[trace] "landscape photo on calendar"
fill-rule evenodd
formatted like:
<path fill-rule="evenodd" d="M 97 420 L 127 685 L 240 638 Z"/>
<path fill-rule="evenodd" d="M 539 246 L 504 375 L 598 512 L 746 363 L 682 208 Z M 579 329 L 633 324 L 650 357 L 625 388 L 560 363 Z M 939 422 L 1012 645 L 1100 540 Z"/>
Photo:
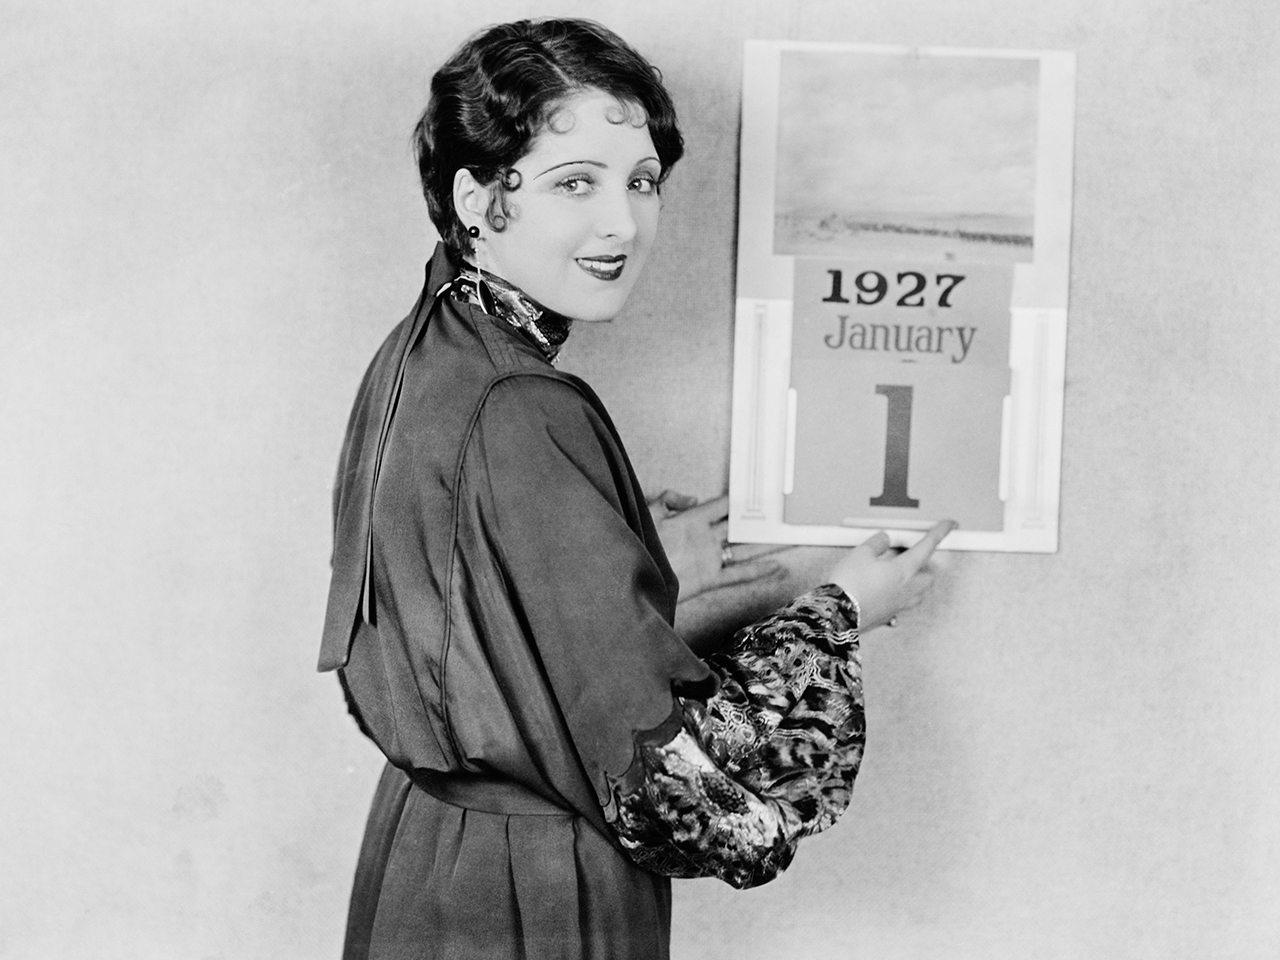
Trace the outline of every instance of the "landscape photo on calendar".
<path fill-rule="evenodd" d="M 796 256 L 867 256 L 1030 263 L 1034 258 L 1035 182 L 1037 151 L 1038 60 L 1024 57 L 928 55 L 795 48 L 782 52 L 780 68 L 773 253 Z"/>

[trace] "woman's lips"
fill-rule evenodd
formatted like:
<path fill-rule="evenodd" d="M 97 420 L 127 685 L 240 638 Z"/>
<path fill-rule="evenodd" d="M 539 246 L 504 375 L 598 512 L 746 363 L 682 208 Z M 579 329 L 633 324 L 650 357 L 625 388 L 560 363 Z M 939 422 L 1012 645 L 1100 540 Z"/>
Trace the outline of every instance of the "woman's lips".
<path fill-rule="evenodd" d="M 613 281 L 619 279 L 622 275 L 626 260 L 626 255 L 576 258 L 575 262 L 587 273 L 594 278 L 604 281 Z"/>

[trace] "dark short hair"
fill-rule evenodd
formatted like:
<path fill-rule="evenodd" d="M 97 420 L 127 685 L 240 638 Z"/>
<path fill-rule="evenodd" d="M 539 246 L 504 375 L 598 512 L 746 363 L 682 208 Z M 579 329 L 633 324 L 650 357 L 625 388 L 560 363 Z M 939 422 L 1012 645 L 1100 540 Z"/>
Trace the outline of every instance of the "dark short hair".
<path fill-rule="evenodd" d="M 520 187 L 513 165 L 528 152 L 535 137 L 548 127 L 555 113 L 570 96 L 594 88 L 644 112 L 637 120 L 646 123 L 661 166 L 661 183 L 684 152 L 673 103 L 661 80 L 660 72 L 624 41 L 602 25 L 583 19 L 538 19 L 496 25 L 481 31 L 463 44 L 433 77 L 428 103 L 414 130 L 413 141 L 429 215 L 454 257 L 471 252 L 471 242 L 453 206 L 453 185 L 457 170 L 467 168 L 481 185 L 498 184 L 486 218 L 491 228 L 501 231 L 509 215 L 505 194 Z"/>

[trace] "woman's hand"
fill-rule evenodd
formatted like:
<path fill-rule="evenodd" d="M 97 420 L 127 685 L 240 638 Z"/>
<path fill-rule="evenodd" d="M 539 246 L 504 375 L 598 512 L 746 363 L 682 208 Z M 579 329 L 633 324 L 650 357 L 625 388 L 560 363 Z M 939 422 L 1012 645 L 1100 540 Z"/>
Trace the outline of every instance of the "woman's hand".
<path fill-rule="evenodd" d="M 830 579 L 857 601 L 861 615 L 860 630 L 866 631 L 889 622 L 900 613 L 917 605 L 931 587 L 933 578 L 927 564 L 937 546 L 957 525 L 952 521 L 943 521 L 929 530 L 921 540 L 901 553 L 891 550 L 889 536 L 881 530 L 842 558 L 831 572 Z"/>
<path fill-rule="evenodd" d="M 742 584 L 778 576 L 780 572 L 778 565 L 763 558 L 784 548 L 779 546 L 755 544 L 727 544 L 728 497 L 722 496 L 698 505 L 696 498 L 667 490 L 647 501 L 667 557 L 680 582 L 680 601 L 685 601 L 711 590 Z"/>

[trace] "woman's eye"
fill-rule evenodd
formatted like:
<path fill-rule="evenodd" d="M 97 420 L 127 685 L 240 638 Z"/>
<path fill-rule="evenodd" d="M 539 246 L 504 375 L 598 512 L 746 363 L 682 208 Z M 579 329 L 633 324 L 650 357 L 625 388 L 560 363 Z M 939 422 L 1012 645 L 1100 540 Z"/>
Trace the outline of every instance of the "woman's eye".
<path fill-rule="evenodd" d="M 629 185 L 631 189 L 640 194 L 651 194 L 655 192 L 657 188 L 656 180 L 647 175 L 634 178 Z"/>
<path fill-rule="evenodd" d="M 578 175 L 565 178 L 558 183 L 559 188 L 566 193 L 573 195 L 583 195 L 589 192 L 592 185 L 590 177 Z"/>

